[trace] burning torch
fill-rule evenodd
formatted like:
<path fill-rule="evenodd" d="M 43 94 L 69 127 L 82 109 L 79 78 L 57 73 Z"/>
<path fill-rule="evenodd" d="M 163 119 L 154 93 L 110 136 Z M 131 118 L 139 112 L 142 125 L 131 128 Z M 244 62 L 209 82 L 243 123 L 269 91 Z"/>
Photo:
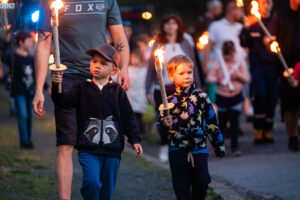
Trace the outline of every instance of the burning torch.
<path fill-rule="evenodd" d="M 277 41 L 273 41 L 273 38 L 272 36 L 266 27 L 263 23 L 261 19 L 261 15 L 259 12 L 259 6 L 257 1 L 253 0 L 251 3 L 252 7 L 251 10 L 251 14 L 255 16 L 258 20 L 258 22 L 261 27 L 267 36 L 272 42 L 270 46 L 271 51 L 277 55 L 281 62 L 285 70 L 284 75 L 287 78 L 291 85 L 294 85 L 295 81 L 295 80 L 292 75 L 292 70 L 288 68 L 288 66 L 281 52 L 279 45 Z"/>
<path fill-rule="evenodd" d="M 67 69 L 67 68 L 65 65 L 61 64 L 60 59 L 59 41 L 58 34 L 58 12 L 63 6 L 63 2 L 60 0 L 56 0 L 52 2 L 51 7 L 52 14 L 51 23 L 53 33 L 54 49 L 54 56 L 55 64 L 50 65 L 50 70 L 55 71 L 63 71 Z M 58 85 L 58 93 L 61 93 L 62 91 L 62 86 L 60 82 Z"/>
<path fill-rule="evenodd" d="M 209 42 L 209 34 L 206 30 L 199 38 L 197 44 L 197 48 L 200 50 L 204 50 L 207 45 Z"/>
<path fill-rule="evenodd" d="M 174 104 L 172 103 L 168 103 L 165 87 L 164 81 L 163 78 L 162 70 L 163 66 L 163 56 L 164 52 L 162 47 L 157 49 L 156 49 L 154 53 L 155 59 L 155 68 L 157 73 L 159 85 L 160 85 L 161 97 L 162 95 L 163 108 L 161 105 L 159 109 L 164 111 L 164 115 L 167 116 L 169 115 L 169 110 L 174 107 Z"/>

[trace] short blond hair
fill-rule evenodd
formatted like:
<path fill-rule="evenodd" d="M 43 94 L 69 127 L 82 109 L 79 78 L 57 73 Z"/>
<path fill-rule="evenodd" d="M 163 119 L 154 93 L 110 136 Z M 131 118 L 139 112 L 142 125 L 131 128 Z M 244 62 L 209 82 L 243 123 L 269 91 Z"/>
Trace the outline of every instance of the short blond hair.
<path fill-rule="evenodd" d="M 175 73 L 173 72 L 177 70 L 175 69 L 181 64 L 186 64 L 192 68 L 192 69 L 194 68 L 194 64 L 190 57 L 183 55 L 178 55 L 173 57 L 168 61 L 167 66 L 168 75 L 169 74 Z"/>

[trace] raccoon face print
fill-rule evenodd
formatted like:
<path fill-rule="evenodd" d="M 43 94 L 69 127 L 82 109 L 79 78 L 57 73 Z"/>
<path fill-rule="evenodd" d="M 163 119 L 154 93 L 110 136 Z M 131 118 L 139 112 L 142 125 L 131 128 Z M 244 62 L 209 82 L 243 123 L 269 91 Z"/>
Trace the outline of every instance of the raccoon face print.
<path fill-rule="evenodd" d="M 94 118 L 90 118 L 90 121 L 88 126 L 85 132 L 84 133 L 84 134 L 89 141 L 93 143 L 99 144 L 100 140 L 100 127 L 99 120 L 98 120 Z"/>

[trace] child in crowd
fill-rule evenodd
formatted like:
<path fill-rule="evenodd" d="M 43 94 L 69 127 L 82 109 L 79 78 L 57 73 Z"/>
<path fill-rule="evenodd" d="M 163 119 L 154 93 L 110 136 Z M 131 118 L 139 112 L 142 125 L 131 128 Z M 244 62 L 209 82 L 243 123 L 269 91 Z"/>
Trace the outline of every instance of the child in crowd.
<path fill-rule="evenodd" d="M 34 64 L 34 57 L 30 53 L 34 47 L 34 42 L 32 37 L 28 32 L 21 31 L 16 34 L 16 41 L 17 47 L 11 60 L 10 56 L 7 60 L 7 63 L 11 69 L 12 77 L 11 87 L 10 94 L 14 99 L 17 117 L 18 117 L 18 123 L 20 144 L 20 148 L 25 149 L 31 149 L 34 147 L 32 141 L 32 129 L 33 113 L 32 102 L 34 94 L 35 87 Z"/>
<path fill-rule="evenodd" d="M 242 154 L 238 147 L 239 123 L 239 115 L 242 110 L 243 102 L 243 94 L 242 92 L 244 84 L 250 81 L 250 76 L 245 66 L 239 63 L 235 59 L 235 47 L 233 41 L 225 41 L 222 47 L 222 53 L 224 60 L 223 67 L 221 62 L 217 62 L 215 66 L 208 75 L 207 80 L 212 83 L 217 83 L 216 102 L 218 109 L 218 114 L 221 131 L 225 133 L 227 123 L 229 120 L 230 126 L 231 150 L 234 156 L 238 156 Z M 224 84 L 225 77 L 225 73 L 228 73 L 230 79 Z"/>
<path fill-rule="evenodd" d="M 211 181 L 208 169 L 208 151 L 206 140 L 209 139 L 213 147 L 217 157 L 220 158 L 225 155 L 225 148 L 222 135 L 218 125 L 216 116 L 211 103 L 206 93 L 196 90 L 193 80 L 193 73 L 194 65 L 192 61 L 189 57 L 183 55 L 179 55 L 170 59 L 167 65 L 169 79 L 176 85 L 176 92 L 172 95 L 168 97 L 168 102 L 174 104 L 174 107 L 170 109 L 170 115 L 167 116 L 160 105 L 160 115 L 158 121 L 158 129 L 162 134 L 168 134 L 169 152 L 169 158 L 172 177 L 173 186 L 177 199 L 191 199 L 204 200 L 207 194 L 208 185 Z"/>
<path fill-rule="evenodd" d="M 141 132 L 144 133 L 145 131 L 145 124 L 142 119 L 142 117 L 145 112 L 147 106 L 147 102 L 145 90 L 145 82 L 147 73 L 147 69 L 144 62 L 143 55 L 139 49 L 134 49 L 136 50 L 131 51 L 130 58 L 130 63 L 128 71 L 129 81 L 130 79 L 130 85 L 127 91 L 126 92 L 128 96 L 128 98 L 131 104 L 137 121 Z"/>
<path fill-rule="evenodd" d="M 76 147 L 78 151 L 78 157 L 83 173 L 81 192 L 84 199 L 88 200 L 113 199 L 113 193 L 116 183 L 121 153 L 124 148 L 124 135 L 128 136 L 128 141 L 137 153 L 137 157 L 142 157 L 143 151 L 140 142 L 138 127 L 135 120 L 134 114 L 126 94 L 120 85 L 109 79 L 111 75 L 117 73 L 120 60 L 120 54 L 112 45 L 103 44 L 94 49 L 89 49 L 86 53 L 91 56 L 90 67 L 90 71 L 93 75 L 93 79 L 80 82 L 72 87 L 67 93 L 58 93 L 58 83 L 62 83 L 62 72 L 54 72 L 53 77 L 52 98 L 56 105 L 67 107 L 74 107 L 77 111 L 77 120 L 78 134 Z"/>

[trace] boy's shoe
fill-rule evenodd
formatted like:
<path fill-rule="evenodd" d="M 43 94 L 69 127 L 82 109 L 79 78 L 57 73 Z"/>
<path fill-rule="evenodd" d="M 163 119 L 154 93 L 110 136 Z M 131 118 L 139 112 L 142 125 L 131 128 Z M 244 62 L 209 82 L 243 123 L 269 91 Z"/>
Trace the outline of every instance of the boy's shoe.
<path fill-rule="evenodd" d="M 263 133 L 263 129 L 254 129 L 254 134 L 255 138 L 254 139 L 254 143 L 255 145 L 259 145 L 264 144 Z"/>
<path fill-rule="evenodd" d="M 264 139 L 264 143 L 267 144 L 273 144 L 274 142 L 274 140 L 271 136 L 271 130 L 267 130 L 269 131 L 264 131 L 263 133 Z"/>
<path fill-rule="evenodd" d="M 296 136 L 294 137 L 289 137 L 288 147 L 290 151 L 297 152 L 299 151 L 299 144 L 298 137 Z"/>

